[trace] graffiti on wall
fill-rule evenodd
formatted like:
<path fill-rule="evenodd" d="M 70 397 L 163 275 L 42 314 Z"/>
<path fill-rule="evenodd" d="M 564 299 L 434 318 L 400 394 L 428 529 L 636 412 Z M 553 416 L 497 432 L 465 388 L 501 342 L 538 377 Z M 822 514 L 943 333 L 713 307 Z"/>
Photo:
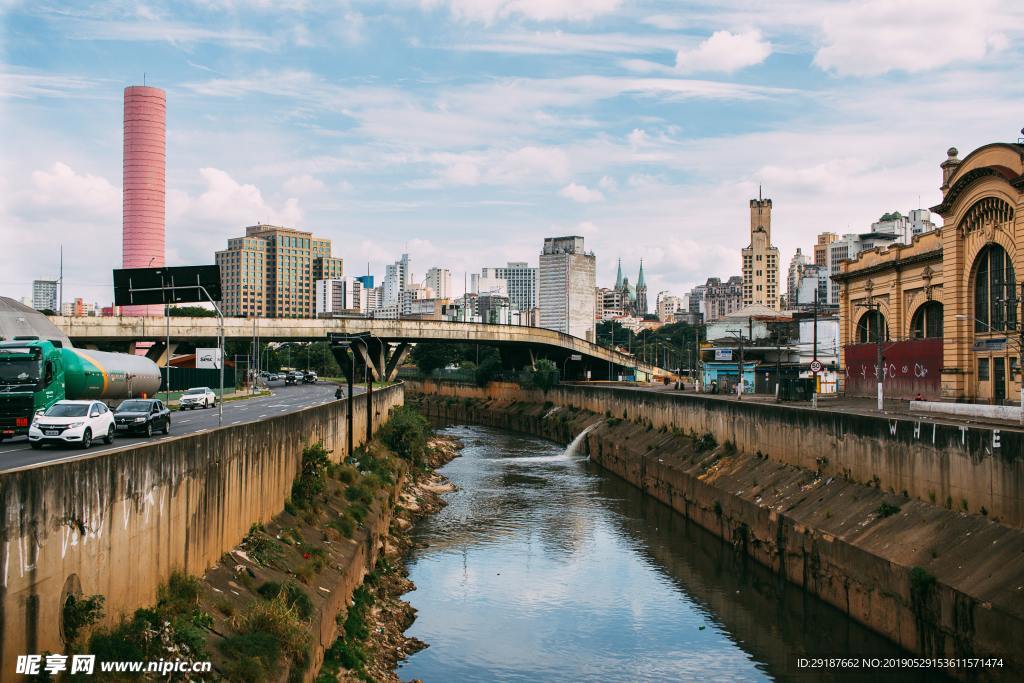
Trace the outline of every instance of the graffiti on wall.
<path fill-rule="evenodd" d="M 925 399 L 939 399 L 941 395 L 941 371 L 943 355 L 943 339 L 916 339 L 896 342 L 888 342 L 883 345 L 883 360 L 881 368 L 883 387 L 887 397 L 913 399 L 919 395 Z M 849 396 L 872 396 L 876 395 L 879 370 L 877 360 L 877 346 L 873 343 L 845 345 L 844 352 L 846 391 Z"/>

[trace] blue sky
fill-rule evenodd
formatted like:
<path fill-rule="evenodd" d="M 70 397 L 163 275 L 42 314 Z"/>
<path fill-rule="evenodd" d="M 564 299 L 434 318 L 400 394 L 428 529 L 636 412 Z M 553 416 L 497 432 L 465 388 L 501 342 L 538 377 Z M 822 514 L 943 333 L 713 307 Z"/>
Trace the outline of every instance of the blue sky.
<path fill-rule="evenodd" d="M 819 231 L 860 232 L 884 212 L 933 205 L 939 201 L 940 163 L 952 144 L 964 153 L 986 142 L 1015 139 L 1024 121 L 1021 78 L 1024 11 L 1009 1 L 871 0 L 864 2 L 627 2 L 623 0 L 396 0 L 389 2 L 224 1 L 61 3 L 0 0 L 0 224 L 6 248 L 0 251 L 0 291 L 9 296 L 28 295 L 32 279 L 56 275 L 58 242 L 65 247 L 65 296 L 109 302 L 110 269 L 120 265 L 122 89 L 144 79 L 168 93 L 168 263 L 212 263 L 214 251 L 258 220 L 300 227 L 331 239 L 349 274 L 378 273 L 407 248 L 417 277 L 433 266 L 449 267 L 460 286 L 464 273 L 514 260 L 536 261 L 544 236 L 581 233 L 598 258 L 598 284 L 611 283 L 619 256 L 632 279 L 642 257 L 651 292 L 683 293 L 709 276 L 736 275 L 748 234 L 747 202 L 761 186 L 774 201 L 773 238 L 787 262 L 798 245 L 807 252 Z"/>

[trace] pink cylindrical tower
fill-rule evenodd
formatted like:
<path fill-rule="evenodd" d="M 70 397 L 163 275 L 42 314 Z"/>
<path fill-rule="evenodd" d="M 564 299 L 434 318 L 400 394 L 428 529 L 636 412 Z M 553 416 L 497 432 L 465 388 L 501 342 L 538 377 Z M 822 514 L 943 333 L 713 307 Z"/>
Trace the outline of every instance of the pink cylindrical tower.
<path fill-rule="evenodd" d="M 123 268 L 157 267 L 165 265 L 166 127 L 166 93 L 161 89 L 143 86 L 131 86 L 124 89 L 123 206 Z M 124 315 L 163 315 L 163 306 L 124 306 Z"/>

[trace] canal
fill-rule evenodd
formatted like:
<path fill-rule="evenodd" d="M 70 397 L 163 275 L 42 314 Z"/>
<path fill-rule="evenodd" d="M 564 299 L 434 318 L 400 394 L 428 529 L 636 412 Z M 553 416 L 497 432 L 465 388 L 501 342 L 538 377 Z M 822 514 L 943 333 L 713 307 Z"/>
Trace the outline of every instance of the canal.
<path fill-rule="evenodd" d="M 937 680 L 933 673 L 869 671 L 814 671 L 797 668 L 798 657 L 898 657 L 905 652 L 778 577 L 669 508 L 561 446 L 538 438 L 489 428 L 459 426 L 442 430 L 463 440 L 463 454 L 440 470 L 459 489 L 447 496 L 448 506 L 413 529 L 415 546 L 407 562 L 416 589 L 405 597 L 419 612 L 408 632 L 430 645 L 399 666 L 399 678 L 428 681 L 552 681 L 559 680 L 648 681 L 705 680 L 720 681 Z"/>

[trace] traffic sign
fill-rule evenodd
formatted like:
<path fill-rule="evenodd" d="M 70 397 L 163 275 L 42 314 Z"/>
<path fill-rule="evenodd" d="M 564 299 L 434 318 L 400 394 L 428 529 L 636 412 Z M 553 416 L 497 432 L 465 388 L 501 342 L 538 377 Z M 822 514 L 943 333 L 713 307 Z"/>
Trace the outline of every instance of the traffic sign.
<path fill-rule="evenodd" d="M 819 373 L 823 370 L 823 366 L 821 362 L 817 360 L 813 360 L 810 364 L 810 371 L 815 374 Z"/>

